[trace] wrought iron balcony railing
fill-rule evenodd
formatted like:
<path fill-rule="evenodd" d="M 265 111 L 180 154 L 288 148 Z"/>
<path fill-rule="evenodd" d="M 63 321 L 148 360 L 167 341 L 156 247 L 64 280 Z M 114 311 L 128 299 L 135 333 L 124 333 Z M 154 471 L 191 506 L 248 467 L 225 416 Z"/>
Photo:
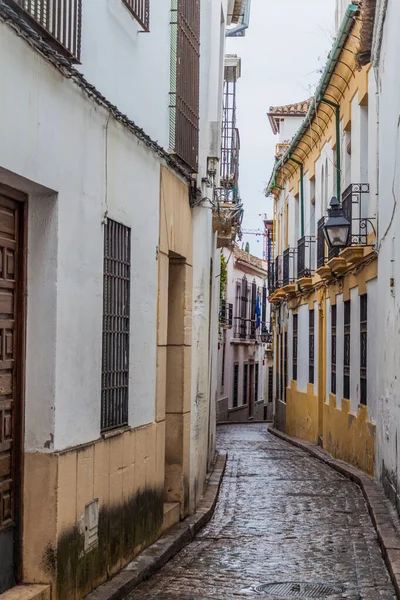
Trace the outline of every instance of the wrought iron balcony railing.
<path fill-rule="evenodd" d="M 370 188 L 369 184 L 350 184 L 342 194 L 342 205 L 344 217 L 351 223 L 348 246 L 374 246 L 376 234 L 375 223 L 375 218 L 368 216 L 369 202 L 369 194 Z"/>
<path fill-rule="evenodd" d="M 297 271 L 296 267 L 297 257 L 297 252 L 295 248 L 287 248 L 283 253 L 283 270 L 282 285 L 285 286 L 292 283 L 296 280 Z"/>
<path fill-rule="evenodd" d="M 282 284 L 283 278 L 283 265 L 282 256 L 280 255 L 275 258 L 274 271 L 274 276 L 275 290 L 281 287 L 282 287 L 283 283 Z"/>
<path fill-rule="evenodd" d="M 317 228 L 317 268 L 324 267 L 326 254 L 325 253 L 325 243 L 324 230 L 323 230 L 325 222 L 325 218 L 323 217 L 318 221 Z"/>
<path fill-rule="evenodd" d="M 123 2 L 127 7 L 138 22 L 145 32 L 149 32 L 150 18 L 150 0 L 123 0 Z"/>
<path fill-rule="evenodd" d="M 299 279 L 303 277 L 310 277 L 314 274 L 315 268 L 315 250 L 316 241 L 314 236 L 304 236 L 298 240 L 297 257 L 297 276 Z"/>
<path fill-rule="evenodd" d="M 80 60 L 81 44 L 82 0 L 9 0 L 23 16 L 25 16 L 32 26 L 48 43 L 56 48 L 59 52 L 61 51 L 75 62 Z"/>
<path fill-rule="evenodd" d="M 232 328 L 233 324 L 233 304 L 225 301 L 227 300 L 221 300 L 220 309 L 219 322 L 221 327 L 228 328 Z"/>

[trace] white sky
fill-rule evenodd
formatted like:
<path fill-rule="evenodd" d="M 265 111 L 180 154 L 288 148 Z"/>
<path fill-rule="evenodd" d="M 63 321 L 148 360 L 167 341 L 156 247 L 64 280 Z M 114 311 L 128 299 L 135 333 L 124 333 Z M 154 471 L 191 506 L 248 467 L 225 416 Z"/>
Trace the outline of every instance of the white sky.
<path fill-rule="evenodd" d="M 273 135 L 266 113 L 271 105 L 291 104 L 309 98 L 314 92 L 329 51 L 333 44 L 334 26 L 334 0 L 252 0 L 250 27 L 243 38 L 228 38 L 226 51 L 242 57 L 242 75 L 237 88 L 238 121 L 241 143 L 239 185 L 245 211 L 243 229 L 261 229 L 263 225 L 259 215 L 266 213 L 272 218 L 272 205 L 263 194 L 272 170 L 275 145 L 279 137 Z M 249 241 L 251 254 L 262 256 L 262 237 L 244 236 L 243 243 Z"/>

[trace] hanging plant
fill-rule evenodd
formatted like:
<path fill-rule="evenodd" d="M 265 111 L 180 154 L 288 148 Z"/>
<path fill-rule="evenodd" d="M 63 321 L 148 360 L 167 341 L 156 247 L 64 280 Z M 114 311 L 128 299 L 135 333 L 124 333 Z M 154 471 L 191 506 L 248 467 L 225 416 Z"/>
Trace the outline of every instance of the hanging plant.
<path fill-rule="evenodd" d="M 224 299 L 225 300 L 227 284 L 227 262 L 225 257 L 223 253 L 221 251 L 220 266 L 220 301 L 221 303 Z"/>

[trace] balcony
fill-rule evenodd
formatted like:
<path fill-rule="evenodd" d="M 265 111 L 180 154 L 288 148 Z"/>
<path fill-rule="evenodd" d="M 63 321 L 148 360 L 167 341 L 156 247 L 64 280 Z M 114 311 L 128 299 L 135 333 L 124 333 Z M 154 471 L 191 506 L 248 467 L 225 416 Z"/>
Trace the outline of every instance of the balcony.
<path fill-rule="evenodd" d="M 220 308 L 219 321 L 220 327 L 227 329 L 231 329 L 233 325 L 233 304 L 225 301 L 227 300 L 221 300 Z"/>
<path fill-rule="evenodd" d="M 304 236 L 298 240 L 297 257 L 297 275 L 298 283 L 303 291 L 312 288 L 312 277 L 314 273 L 315 260 L 316 260 L 315 254 L 316 248 L 315 249 L 316 241 L 314 236 Z"/>
<path fill-rule="evenodd" d="M 296 284 L 297 274 L 297 250 L 294 248 L 287 248 L 283 253 L 283 271 L 282 284 L 284 292 L 289 295 L 295 293 L 297 288 Z"/>
<path fill-rule="evenodd" d="M 360 262 L 364 256 L 364 249 L 374 247 L 376 238 L 375 217 L 368 217 L 369 203 L 369 193 L 370 189 L 369 184 L 350 184 L 346 190 L 342 193 L 342 203 L 343 213 L 345 217 L 350 223 L 350 228 L 348 246 L 340 252 L 340 256 L 345 260 L 354 266 Z"/>
<path fill-rule="evenodd" d="M 214 189 L 213 216 L 213 230 L 218 233 L 217 244 L 217 248 L 230 247 L 235 238 L 239 234 L 243 216 L 243 209 L 236 188 L 230 187 L 222 187 Z"/>
<path fill-rule="evenodd" d="M 68 57 L 72 62 L 80 62 L 81 42 L 82 0 L 8 0 L 9 4 L 20 13 L 46 42 L 56 50 Z"/>

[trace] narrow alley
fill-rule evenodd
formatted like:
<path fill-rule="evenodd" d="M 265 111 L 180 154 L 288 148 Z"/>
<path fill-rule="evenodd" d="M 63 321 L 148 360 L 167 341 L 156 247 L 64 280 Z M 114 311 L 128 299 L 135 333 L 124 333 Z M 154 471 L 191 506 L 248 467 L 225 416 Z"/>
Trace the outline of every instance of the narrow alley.
<path fill-rule="evenodd" d="M 128 597 L 132 600 L 171 600 L 253 598 L 326 597 L 371 600 L 396 598 L 381 553 L 365 502 L 358 487 L 313 457 L 266 432 L 266 424 L 220 426 L 217 440 L 220 451 L 228 451 L 228 461 L 216 511 L 212 519 L 192 544 L 184 549 L 151 579 L 140 586 Z M 317 588 L 305 590 L 304 584 L 318 584 Z M 290 585 L 274 585 L 264 590 L 261 586 L 285 583 Z"/>

